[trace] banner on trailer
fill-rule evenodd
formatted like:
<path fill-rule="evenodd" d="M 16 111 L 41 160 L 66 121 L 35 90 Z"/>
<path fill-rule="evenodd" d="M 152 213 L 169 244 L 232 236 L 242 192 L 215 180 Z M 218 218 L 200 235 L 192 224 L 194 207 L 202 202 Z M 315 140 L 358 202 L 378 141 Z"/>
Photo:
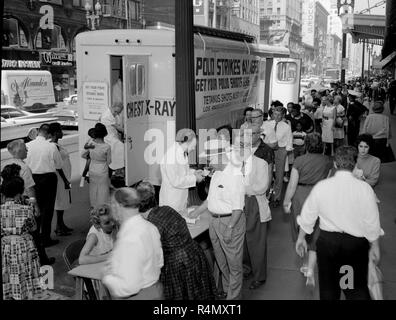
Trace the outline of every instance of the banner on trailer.
<path fill-rule="evenodd" d="M 195 50 L 195 80 L 196 118 L 198 119 L 210 116 L 217 111 L 224 110 L 230 111 L 235 108 L 256 104 L 258 97 L 257 92 L 259 85 L 260 57 L 247 54 L 232 54 L 207 50 Z"/>
<path fill-rule="evenodd" d="M 108 84 L 104 82 L 85 82 L 83 85 L 83 101 L 84 119 L 89 120 L 93 120 L 97 121 L 105 110 L 109 107 Z"/>

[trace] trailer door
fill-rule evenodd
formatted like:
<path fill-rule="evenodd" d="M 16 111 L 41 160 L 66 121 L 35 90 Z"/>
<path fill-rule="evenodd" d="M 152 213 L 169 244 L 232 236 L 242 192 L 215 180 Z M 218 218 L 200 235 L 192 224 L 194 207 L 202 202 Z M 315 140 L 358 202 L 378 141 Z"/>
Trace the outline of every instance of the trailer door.
<path fill-rule="evenodd" d="M 273 62 L 272 73 L 272 77 L 271 95 L 270 99 L 273 101 L 278 100 L 285 105 L 290 102 L 298 103 L 299 94 L 300 88 L 301 66 L 301 59 L 283 58 L 274 58 Z"/>
<path fill-rule="evenodd" d="M 126 107 L 124 112 L 125 122 L 125 152 L 126 174 L 126 184 L 129 186 L 145 178 L 147 173 L 147 165 L 143 157 L 145 148 L 144 135 L 148 128 L 148 122 L 145 108 L 148 95 L 148 56 L 123 56 L 124 99 Z"/>

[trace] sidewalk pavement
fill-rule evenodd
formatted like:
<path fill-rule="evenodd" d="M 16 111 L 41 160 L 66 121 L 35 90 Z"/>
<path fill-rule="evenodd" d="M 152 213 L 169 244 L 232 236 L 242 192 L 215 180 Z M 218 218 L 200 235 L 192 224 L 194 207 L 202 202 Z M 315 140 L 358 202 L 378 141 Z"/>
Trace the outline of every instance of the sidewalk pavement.
<path fill-rule="evenodd" d="M 266 283 L 261 287 L 255 290 L 249 290 L 250 280 L 246 280 L 244 284 L 243 298 L 255 300 L 306 300 L 319 299 L 318 286 L 313 290 L 309 290 L 305 285 L 305 279 L 299 270 L 302 263 L 301 259 L 296 255 L 291 237 L 289 217 L 284 214 L 281 207 L 272 211 L 273 220 L 270 225 L 268 243 L 268 277 Z M 381 258 L 380 267 L 384 276 L 384 298 L 396 300 L 396 202 L 395 192 L 396 186 L 396 162 L 381 165 L 381 179 L 375 190 L 380 201 L 381 225 L 385 232 L 385 236 L 381 240 Z M 58 237 L 60 243 L 56 246 L 47 249 L 48 255 L 56 257 L 56 261 L 54 265 L 55 287 L 54 291 L 68 297 L 74 297 L 74 279 L 67 274 L 66 266 L 62 257 L 63 250 L 71 242 L 85 237 L 90 226 L 88 210 L 89 205 L 87 184 L 83 188 L 79 188 L 79 177 L 76 171 L 73 175 L 74 181 L 72 187 L 73 208 L 65 213 L 65 221 L 68 226 L 74 229 L 73 235 L 65 237 Z M 393 137 L 396 137 L 396 115 L 391 117 L 391 124 L 393 131 Z M 396 138 L 392 142 L 392 148 L 396 153 Z M 72 158 L 72 163 L 78 165 L 78 158 Z M 56 217 L 53 222 L 55 227 Z"/>

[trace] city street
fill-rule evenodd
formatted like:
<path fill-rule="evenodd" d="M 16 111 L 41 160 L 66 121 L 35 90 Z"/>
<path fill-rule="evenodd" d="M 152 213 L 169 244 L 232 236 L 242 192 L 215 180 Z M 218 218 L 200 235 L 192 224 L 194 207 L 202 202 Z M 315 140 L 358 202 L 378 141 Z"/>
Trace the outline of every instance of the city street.
<path fill-rule="evenodd" d="M 319 298 L 317 286 L 313 291 L 305 286 L 305 279 L 299 270 L 302 263 L 301 259 L 296 255 L 291 238 L 289 219 L 283 212 L 281 207 L 272 210 L 273 219 L 270 225 L 268 245 L 268 278 L 266 284 L 256 290 L 249 290 L 250 279 L 244 282 L 243 299 L 273 300 L 307 300 Z M 395 222 L 396 216 L 394 196 L 394 191 L 396 187 L 396 162 L 383 164 L 381 168 L 381 179 L 375 190 L 379 199 L 381 225 L 385 232 L 385 236 L 381 240 L 381 261 L 380 266 L 384 276 L 384 299 L 396 299 L 396 252 L 395 248 L 396 238 L 396 226 Z M 61 242 L 56 246 L 47 248 L 48 255 L 56 257 L 56 262 L 54 266 L 55 276 L 55 292 L 70 297 L 74 297 L 74 279 L 67 274 L 66 267 L 62 257 L 63 250 L 71 242 L 85 237 L 90 226 L 88 208 L 88 188 L 86 184 L 83 188 L 79 188 L 79 170 L 74 167 L 73 172 L 73 185 L 72 192 L 73 208 L 65 213 L 65 221 L 67 225 L 74 229 L 73 235 L 65 237 L 57 237 Z M 393 136 L 396 136 L 396 116 L 391 116 Z M 78 160 L 76 152 L 71 163 L 76 164 Z M 396 140 L 392 139 L 392 149 L 396 150 Z M 56 220 L 54 216 L 54 229 Z"/>

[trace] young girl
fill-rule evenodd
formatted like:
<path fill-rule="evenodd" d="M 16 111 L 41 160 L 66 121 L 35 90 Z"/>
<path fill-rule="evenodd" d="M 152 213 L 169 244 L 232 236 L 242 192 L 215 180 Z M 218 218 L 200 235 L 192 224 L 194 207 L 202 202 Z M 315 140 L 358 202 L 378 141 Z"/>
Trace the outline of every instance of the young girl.
<path fill-rule="evenodd" d="M 94 149 L 95 147 L 94 143 L 93 142 L 95 138 L 94 132 L 95 130 L 96 129 L 92 128 L 88 130 L 88 136 L 91 138 L 85 143 L 84 148 L 84 150 Z M 91 160 L 88 152 L 87 155 L 86 162 L 82 175 L 83 179 L 89 183 L 89 178 L 88 174 Z"/>
<path fill-rule="evenodd" d="M 293 132 L 293 141 L 294 155 L 294 159 L 304 154 L 305 154 L 305 140 L 306 134 L 302 129 L 302 124 L 299 122 L 297 122 L 296 127 L 296 131 Z"/>
<path fill-rule="evenodd" d="M 20 200 L 24 190 L 24 180 L 18 176 L 6 177 L 2 171 L 3 182 L 1 186 L 1 192 L 4 197 L 4 204 L 1 205 L 1 242 L 2 264 L 2 278 L 3 300 L 18 300 L 33 299 L 35 294 L 41 293 L 42 289 L 40 279 L 40 265 L 38 253 L 31 234 L 37 228 L 33 212 L 33 207 L 29 205 L 20 204 Z"/>
<path fill-rule="evenodd" d="M 110 208 L 106 205 L 102 205 L 91 210 L 91 219 L 92 225 L 88 233 L 85 244 L 81 251 L 79 258 L 79 264 L 89 264 L 103 262 L 108 258 L 109 254 L 113 248 L 113 244 L 116 237 L 117 227 L 113 219 L 110 214 Z"/>

